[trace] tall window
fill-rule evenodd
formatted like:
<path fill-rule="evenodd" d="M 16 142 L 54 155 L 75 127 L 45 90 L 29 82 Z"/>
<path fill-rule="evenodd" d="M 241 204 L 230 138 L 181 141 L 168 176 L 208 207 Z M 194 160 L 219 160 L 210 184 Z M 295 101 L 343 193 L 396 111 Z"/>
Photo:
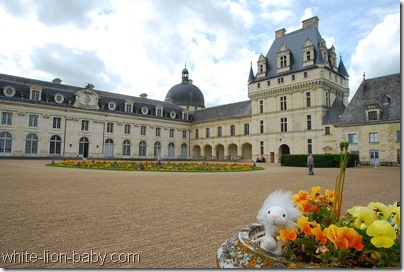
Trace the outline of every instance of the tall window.
<path fill-rule="evenodd" d="M 144 157 L 146 156 L 146 142 L 144 141 L 140 141 L 139 146 L 139 156 Z"/>
<path fill-rule="evenodd" d="M 230 128 L 230 136 L 235 136 L 235 125 L 231 125 Z"/>
<path fill-rule="evenodd" d="M 259 113 L 263 113 L 264 109 L 263 108 L 263 100 L 260 100 L 259 103 Z"/>
<path fill-rule="evenodd" d="M 326 127 L 325 128 L 325 133 L 326 135 L 330 135 L 330 127 L 328 126 Z"/>
<path fill-rule="evenodd" d="M 107 132 L 109 133 L 113 133 L 113 125 L 115 124 L 111 123 L 107 123 Z"/>
<path fill-rule="evenodd" d="M 0 154 L 9 154 L 11 153 L 12 141 L 12 137 L 11 133 L 7 132 L 3 132 L 1 133 L 0 134 Z"/>
<path fill-rule="evenodd" d="M 372 143 L 377 143 L 379 142 L 378 133 L 376 132 L 373 132 L 369 133 L 369 142 Z"/>
<path fill-rule="evenodd" d="M 2 112 L 2 117 L 1 124 L 4 125 L 11 125 L 12 123 L 12 113 L 6 112 Z"/>
<path fill-rule="evenodd" d="M 81 130 L 84 131 L 88 131 L 89 129 L 89 121 L 87 120 L 82 120 L 81 126 Z"/>
<path fill-rule="evenodd" d="M 60 129 L 61 127 L 61 118 L 59 117 L 53 117 L 53 128 Z"/>
<path fill-rule="evenodd" d="M 311 59 L 311 52 L 310 51 L 306 51 L 306 61 L 310 61 Z"/>
<path fill-rule="evenodd" d="M 174 138 L 174 132 L 175 130 L 174 129 L 170 129 L 169 132 L 169 136 L 170 138 Z"/>
<path fill-rule="evenodd" d="M 131 125 L 129 124 L 125 124 L 124 130 L 124 134 L 130 134 L 131 129 Z"/>
<path fill-rule="evenodd" d="M 182 133 L 182 138 L 185 139 L 187 138 L 187 130 L 183 130 Z"/>
<path fill-rule="evenodd" d="M 287 65 L 287 56 L 281 56 L 280 59 L 280 64 L 281 68 L 288 66 Z"/>
<path fill-rule="evenodd" d="M 358 143 L 357 134 L 355 133 L 349 133 L 348 136 L 348 142 L 351 144 L 356 144 Z"/>
<path fill-rule="evenodd" d="M 287 110 L 287 103 L 286 96 L 281 96 L 280 99 L 280 105 L 281 111 Z"/>
<path fill-rule="evenodd" d="M 34 90 L 32 90 L 31 93 L 31 100 L 35 100 L 39 101 L 40 99 L 40 91 Z"/>
<path fill-rule="evenodd" d="M 400 142 L 401 140 L 401 131 L 396 131 L 396 142 Z"/>
<path fill-rule="evenodd" d="M 244 124 L 244 135 L 249 135 L 249 124 Z"/>
<path fill-rule="evenodd" d="M 25 145 L 25 153 L 28 154 L 37 154 L 38 150 L 38 138 L 36 134 L 35 134 L 32 133 L 27 135 Z"/>
<path fill-rule="evenodd" d="M 217 129 L 217 137 L 222 137 L 222 128 L 220 125 Z"/>
<path fill-rule="evenodd" d="M 49 152 L 50 154 L 55 155 L 61 154 L 61 137 L 57 135 L 55 135 L 51 137 L 50 142 Z"/>
<path fill-rule="evenodd" d="M 260 132 L 261 134 L 264 133 L 264 121 L 262 120 L 260 120 Z"/>
<path fill-rule="evenodd" d="M 281 132 L 287 132 L 287 118 L 281 118 Z"/>
<path fill-rule="evenodd" d="M 28 123 L 29 127 L 38 127 L 38 115 L 29 115 L 29 121 Z"/>
<path fill-rule="evenodd" d="M 307 115 L 307 121 L 306 119 L 307 125 L 307 130 L 311 130 L 312 128 L 311 124 L 312 125 L 311 115 Z"/>
<path fill-rule="evenodd" d="M 129 140 L 125 140 L 123 141 L 122 150 L 122 155 L 125 156 L 130 156 L 131 152 L 131 144 Z"/>
<path fill-rule="evenodd" d="M 160 137 L 161 135 L 161 128 L 156 128 L 155 131 L 155 136 Z"/>
<path fill-rule="evenodd" d="M 154 157 L 160 157 L 161 155 L 161 143 L 159 142 L 155 142 L 154 147 Z"/>
<path fill-rule="evenodd" d="M 198 139 L 199 137 L 199 129 L 195 129 L 195 138 Z"/>
<path fill-rule="evenodd" d="M 326 102 L 325 102 L 327 107 L 330 107 L 330 103 L 329 92 L 328 91 L 325 93 L 326 97 Z"/>
<path fill-rule="evenodd" d="M 133 105 L 131 104 L 126 104 L 125 107 L 125 112 L 132 113 L 132 111 Z"/>
<path fill-rule="evenodd" d="M 146 135 L 146 126 L 141 126 L 140 129 L 140 134 L 142 135 Z"/>
<path fill-rule="evenodd" d="M 206 128 L 206 138 L 209 138 L 210 136 L 210 128 Z"/>
<path fill-rule="evenodd" d="M 306 105 L 307 107 L 311 107 L 311 93 L 310 92 L 306 92 Z"/>
<path fill-rule="evenodd" d="M 307 139 L 307 152 L 308 154 L 312 154 L 313 153 L 312 150 L 312 139 Z"/>

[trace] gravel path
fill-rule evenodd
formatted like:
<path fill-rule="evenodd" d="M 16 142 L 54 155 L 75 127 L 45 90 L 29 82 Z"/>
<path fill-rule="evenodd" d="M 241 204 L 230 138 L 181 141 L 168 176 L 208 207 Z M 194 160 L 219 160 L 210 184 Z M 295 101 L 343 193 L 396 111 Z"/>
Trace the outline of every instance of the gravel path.
<path fill-rule="evenodd" d="M 265 170 L 250 172 L 226 173 L 184 173 L 105 171 L 101 170 L 56 168 L 46 166 L 47 160 L 14 160 L 0 159 L 0 255 L 0 267 L 11 268 L 102 268 L 214 268 L 216 252 L 221 243 L 255 220 L 256 215 L 267 195 L 276 189 L 281 188 L 294 191 L 307 190 L 316 185 L 332 189 L 339 169 L 315 169 L 315 175 L 310 177 L 306 168 L 281 167 L 275 164 L 264 163 Z M 362 167 L 347 169 L 343 205 L 343 211 L 355 205 L 366 205 L 373 200 L 389 204 L 400 200 L 400 167 Z M 4 258 L 6 253 L 11 254 L 6 264 Z"/>

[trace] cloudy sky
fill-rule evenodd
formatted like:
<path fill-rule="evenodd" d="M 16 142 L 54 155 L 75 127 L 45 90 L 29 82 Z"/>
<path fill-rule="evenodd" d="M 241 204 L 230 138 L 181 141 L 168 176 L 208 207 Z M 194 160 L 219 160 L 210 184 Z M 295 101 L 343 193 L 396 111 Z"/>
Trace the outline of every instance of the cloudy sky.
<path fill-rule="evenodd" d="M 306 0 L 155 0 L 0 0 L 0 35 L 1 39 L 0 62 L 0 73 L 15 75 L 49 81 L 57 77 L 65 84 L 84 87 L 86 83 L 92 83 L 96 89 L 136 96 L 146 92 L 151 99 L 162 100 L 172 86 L 181 82 L 181 72 L 186 64 L 194 84 L 204 92 L 206 107 L 247 100 L 247 81 L 251 61 L 255 70 L 258 55 L 267 53 L 274 39 L 275 31 L 284 27 L 288 33 L 301 28 L 301 21 L 314 16 L 319 16 L 319 30 L 328 47 L 335 46 L 337 55 L 341 56 L 350 76 L 351 98 L 359 85 L 365 71 L 368 78 L 400 72 L 400 2 L 396 0 Z"/>

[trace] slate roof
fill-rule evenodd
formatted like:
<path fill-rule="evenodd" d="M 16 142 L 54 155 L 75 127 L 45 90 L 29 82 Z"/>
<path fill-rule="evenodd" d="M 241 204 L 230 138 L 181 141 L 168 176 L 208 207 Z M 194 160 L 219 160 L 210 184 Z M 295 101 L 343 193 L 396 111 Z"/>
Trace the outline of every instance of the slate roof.
<path fill-rule="evenodd" d="M 332 124 L 337 123 L 337 122 L 342 115 L 346 107 L 345 106 L 342 100 L 338 97 L 334 100 L 334 102 L 323 119 L 323 123 L 330 123 Z"/>
<path fill-rule="evenodd" d="M 244 101 L 228 104 L 203 109 L 194 111 L 192 113 L 193 122 L 200 122 L 213 120 L 217 120 L 231 118 L 236 118 L 240 117 L 251 116 L 252 113 L 251 108 L 251 100 Z"/>
<path fill-rule="evenodd" d="M 399 73 L 370 79 L 365 79 L 358 88 L 355 94 L 341 117 L 336 124 L 336 126 L 361 125 L 372 123 L 394 121 L 401 121 L 401 78 Z M 369 105 L 375 105 L 381 109 L 381 113 L 380 120 L 376 121 L 366 121 L 366 110 Z"/>
<path fill-rule="evenodd" d="M 7 86 L 11 86 L 15 89 L 16 93 L 13 97 L 7 97 L 1 91 L 0 100 L 10 100 L 24 102 L 43 104 L 57 107 L 74 108 L 72 105 L 75 99 L 75 93 L 81 90 L 85 89 L 85 87 L 80 87 L 27 78 L 2 74 L 0 74 L 0 90 Z M 185 121 L 180 118 L 183 108 L 171 103 L 151 99 L 132 96 L 93 89 L 93 90 L 99 97 L 99 106 L 105 106 L 97 111 L 106 111 L 120 114 L 146 116 L 141 113 L 141 107 L 147 107 L 149 110 L 149 115 L 145 115 L 150 118 L 170 118 L 170 120 Z M 28 99 L 30 86 L 36 84 L 42 87 L 42 96 L 41 101 L 33 101 Z M 124 111 L 124 104 L 126 100 L 130 100 L 134 102 L 135 112 L 129 113 Z M 164 108 L 165 117 L 157 117 L 154 113 L 156 105 L 162 105 Z M 64 95 L 64 103 L 59 104 L 54 101 L 54 97 L 57 93 Z M 110 111 L 107 106 L 109 102 L 116 102 L 116 110 Z M 173 119 L 168 116 L 171 111 L 176 112 L 179 117 L 178 119 Z M 25 96 L 25 98 L 20 97 L 23 92 Z M 49 97 L 48 101 L 46 101 L 46 97 Z M 69 99 L 71 102 L 69 105 Z"/>
<path fill-rule="evenodd" d="M 324 60 L 320 50 L 320 46 L 323 39 L 317 27 L 313 26 L 305 27 L 279 37 L 274 40 L 266 56 L 268 65 L 266 76 L 261 78 L 254 78 L 254 81 L 260 81 L 280 76 L 310 69 L 317 67 L 318 64 L 324 64 Z M 279 49 L 283 44 L 290 50 L 291 58 L 291 70 L 280 73 L 277 73 L 277 54 Z M 308 39 L 310 39 L 314 47 L 314 64 L 312 65 L 303 66 L 303 52 L 304 42 Z M 342 58 L 336 70 L 343 76 L 347 78 L 348 74 L 342 62 Z M 249 83 L 251 81 L 249 76 Z"/>

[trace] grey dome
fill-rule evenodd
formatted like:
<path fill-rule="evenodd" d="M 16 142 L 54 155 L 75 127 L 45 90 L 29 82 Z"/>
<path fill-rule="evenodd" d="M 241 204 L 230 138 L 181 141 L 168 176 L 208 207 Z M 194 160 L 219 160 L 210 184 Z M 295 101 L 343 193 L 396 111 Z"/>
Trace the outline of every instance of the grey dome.
<path fill-rule="evenodd" d="M 196 86 L 191 83 L 188 78 L 188 71 L 185 67 L 182 72 L 182 82 L 173 86 L 168 92 L 165 98 L 166 101 L 171 100 L 175 104 L 179 106 L 185 106 L 205 108 L 204 100 L 204 96 L 201 90 Z"/>

